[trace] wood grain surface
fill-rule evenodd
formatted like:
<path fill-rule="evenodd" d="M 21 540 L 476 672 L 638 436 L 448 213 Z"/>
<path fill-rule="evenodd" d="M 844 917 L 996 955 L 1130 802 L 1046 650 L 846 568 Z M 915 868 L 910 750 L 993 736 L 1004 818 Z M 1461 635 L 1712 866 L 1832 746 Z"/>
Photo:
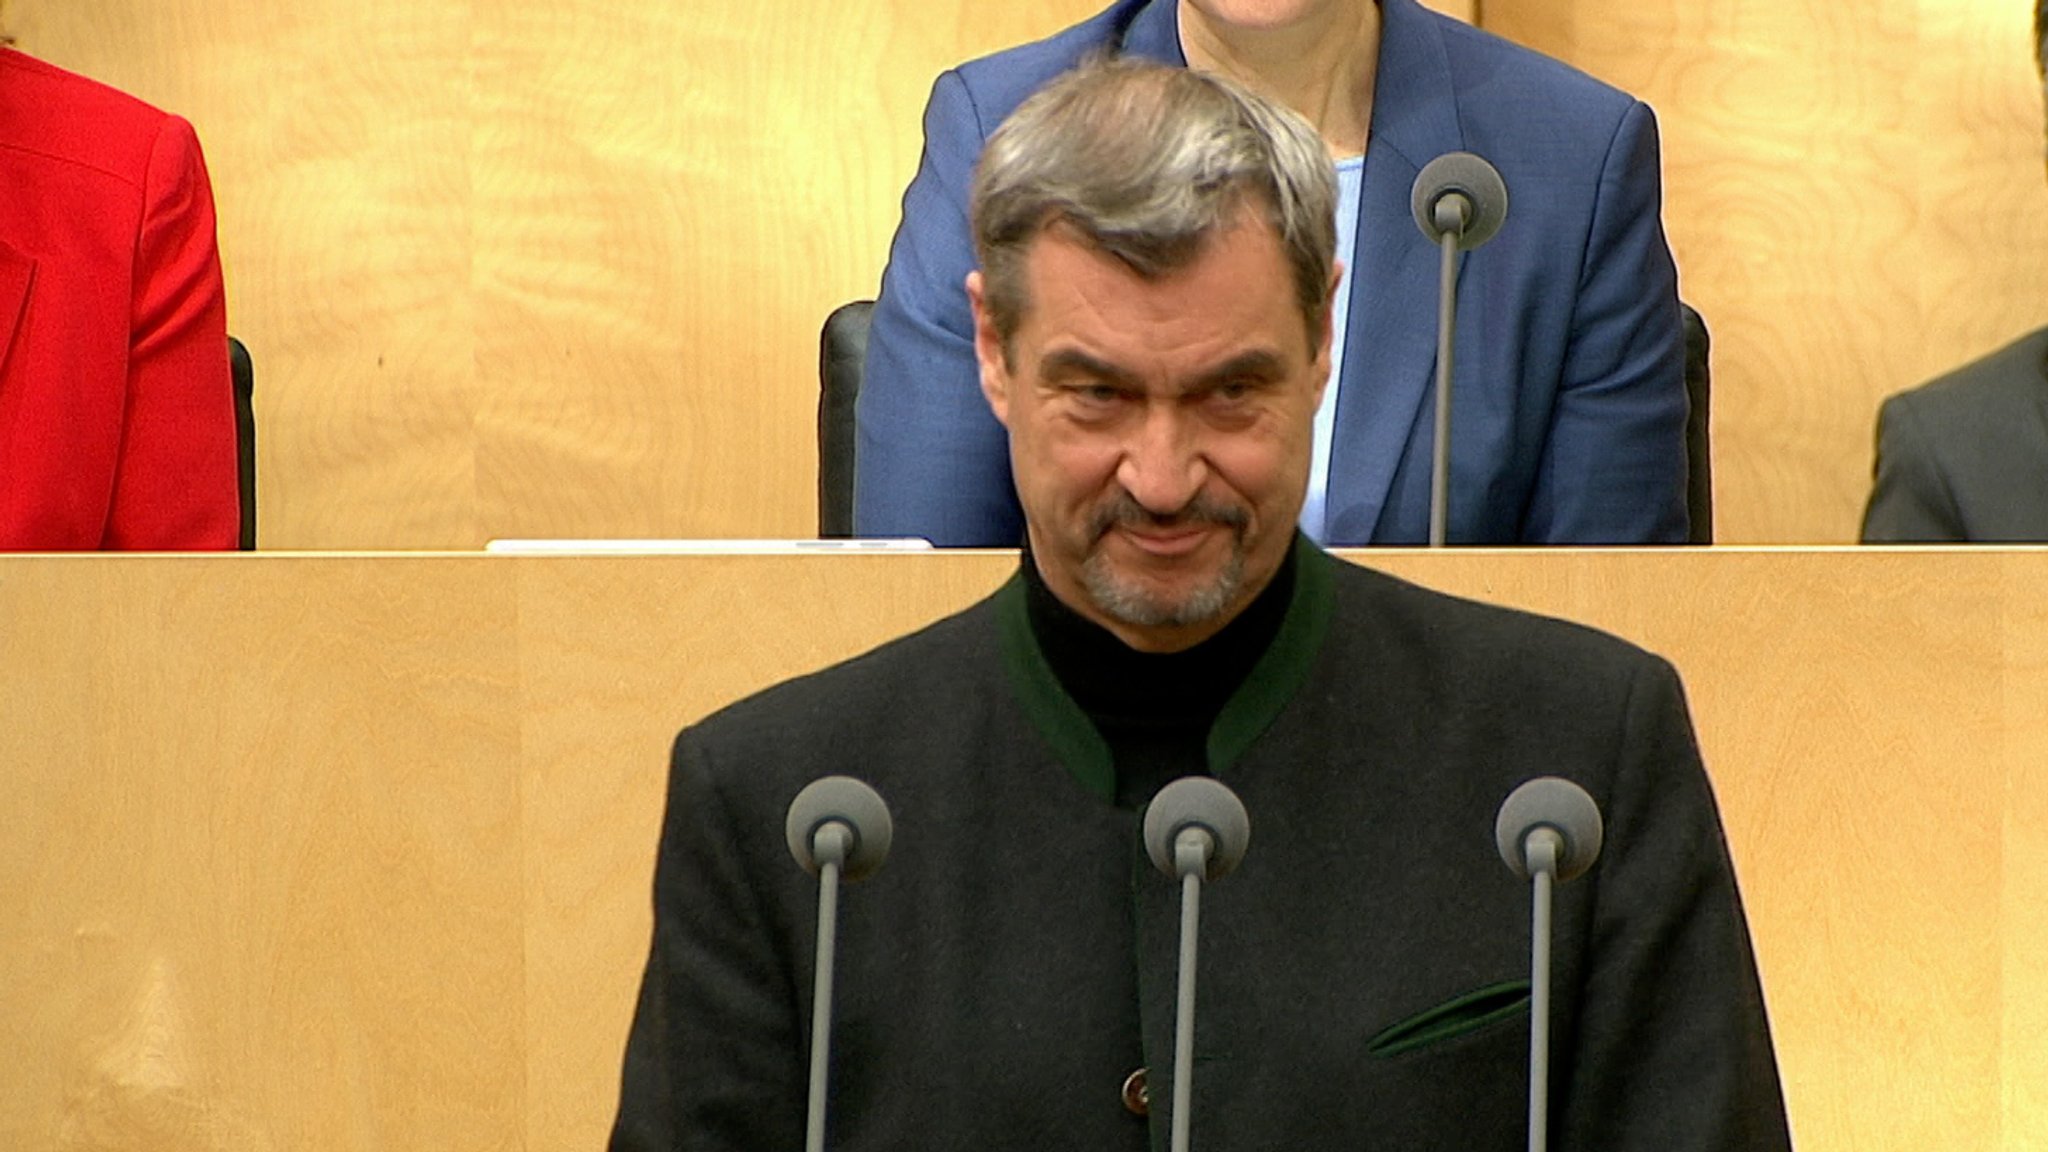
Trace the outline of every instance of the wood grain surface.
<path fill-rule="evenodd" d="M 2048 187 L 2042 163 L 2043 97 L 2032 55 L 2031 6 L 2019 0 L 1883 0 L 1847 5 L 1811 0 L 1728 0 L 1707 5 L 1627 0 L 1486 0 L 1484 25 L 1632 91 L 1656 108 L 1663 132 L 1667 228 L 1679 263 L 1682 295 L 1702 311 L 1713 333 L 1713 426 L 1719 538 L 1725 542 L 1853 541 L 1869 489 L 1876 409 L 1883 397 L 1984 355 L 2048 321 Z"/>
<path fill-rule="evenodd" d="M 765 0 L 527 5 L 489 0 L 14 0 L 8 18 L 24 49 L 118 86 L 192 119 L 207 153 L 217 196 L 232 330 L 252 348 L 257 373 L 259 535 L 264 548 L 469 548 L 495 537 L 789 537 L 816 531 L 815 422 L 819 326 L 836 304 L 874 294 L 922 140 L 922 105 L 937 73 L 966 59 L 1049 34 L 1096 11 L 1101 0 L 871 0 L 857 5 Z M 1440 7 L 1469 16 L 1472 0 L 1441 0 Z"/>
<path fill-rule="evenodd" d="M 649 884 L 669 746 L 678 727 L 751 690 L 836 660 L 980 597 L 1013 570 L 1015 555 L 517 558 L 500 556 L 0 557 L 0 988 L 0 1148 L 231 1151 L 597 1147 L 615 1103 L 621 1046 L 647 945 Z M 1799 1146 L 1812 1152 L 2019 1152 L 2047 1142 L 2048 858 L 2048 551 L 1723 551 L 1384 554 L 1375 565 L 1442 589 L 1583 620 L 1663 652 L 1684 675 L 1746 898 Z"/>
<path fill-rule="evenodd" d="M 258 4 L 248 0 L 17 0 L 9 12 L 23 47 L 185 113 L 198 127 L 216 177 L 233 328 L 254 348 L 258 370 L 260 540 L 268 548 L 465 548 L 501 536 L 798 536 L 814 529 L 816 334 L 831 306 L 873 293 L 921 141 L 919 113 L 933 75 L 957 61 L 1044 34 L 1089 13 L 1096 0 L 1022 6 L 978 0 L 916 0 L 821 6 L 782 0 L 710 0 L 686 6 L 462 2 Z M 1481 22 L 1637 93 L 1657 108 L 1665 137 L 1666 219 L 1687 296 L 1713 330 L 1719 538 L 1728 543 L 1853 540 L 1868 487 L 1875 409 L 1882 397 L 1987 352 L 2048 319 L 2048 188 L 2042 179 L 2040 87 L 2028 55 L 2026 6 L 2004 0 L 1885 0 L 1865 5 L 1739 0 L 1704 6 L 1659 0 L 1488 0 Z"/>

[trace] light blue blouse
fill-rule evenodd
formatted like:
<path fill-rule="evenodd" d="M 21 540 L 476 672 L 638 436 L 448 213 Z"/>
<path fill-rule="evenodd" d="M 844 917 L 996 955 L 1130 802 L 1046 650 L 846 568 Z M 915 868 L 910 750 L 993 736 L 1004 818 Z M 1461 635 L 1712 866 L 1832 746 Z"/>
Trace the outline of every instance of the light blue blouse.
<path fill-rule="evenodd" d="M 1364 163 L 1363 155 L 1335 161 L 1339 193 L 1336 214 L 1336 251 L 1343 266 L 1335 294 L 1332 313 L 1333 332 L 1330 379 L 1315 418 L 1312 464 L 1299 526 L 1316 543 L 1325 543 L 1327 494 L 1331 448 L 1338 397 L 1353 275 L 1354 255 Z"/>

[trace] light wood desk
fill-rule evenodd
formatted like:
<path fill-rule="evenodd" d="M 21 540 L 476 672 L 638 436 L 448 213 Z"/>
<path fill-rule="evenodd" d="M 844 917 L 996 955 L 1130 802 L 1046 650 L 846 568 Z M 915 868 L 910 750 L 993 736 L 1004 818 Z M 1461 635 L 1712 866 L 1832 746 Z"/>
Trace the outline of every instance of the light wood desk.
<path fill-rule="evenodd" d="M 0 1147 L 157 1150 L 564 1149 L 600 1146 L 614 1101 L 621 1044 L 646 945 L 649 877 L 669 742 L 679 726 L 752 689 L 839 658 L 971 601 L 1004 579 L 1015 557 L 987 553 L 904 556 L 547 558 L 483 556 L 0 557 Z M 1741 872 L 1801 1149 L 1988 1152 L 2048 1147 L 2048 550 L 1953 552 L 1383 553 L 1373 563 L 1425 584 L 1591 622 L 1667 654 L 1684 673 Z"/>

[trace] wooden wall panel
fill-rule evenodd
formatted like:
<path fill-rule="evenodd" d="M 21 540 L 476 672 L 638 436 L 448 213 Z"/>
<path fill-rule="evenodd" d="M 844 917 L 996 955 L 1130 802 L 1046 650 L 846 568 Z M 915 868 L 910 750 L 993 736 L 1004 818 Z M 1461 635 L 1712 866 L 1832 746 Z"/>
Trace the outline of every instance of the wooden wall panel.
<path fill-rule="evenodd" d="M 252 348 L 257 384 L 260 540 L 265 546 L 392 547 L 470 544 L 486 532 L 475 482 L 471 175 L 470 4 L 307 0 L 291 3 L 158 3 L 141 0 L 18 1 L 8 9 L 22 48 L 125 89 L 192 119 L 206 151 L 218 206 L 231 329 Z"/>
<path fill-rule="evenodd" d="M 956 60 L 1043 33 L 1087 12 L 1094 0 L 1064 0 L 1053 9 L 938 0 L 818 8 L 789 1 L 622 7 L 584 0 L 542 9 L 476 0 L 397 4 L 17 0 L 9 16 L 27 48 L 184 112 L 197 123 L 215 169 L 235 328 L 257 351 L 262 450 L 259 499 L 265 547 L 465 547 L 497 535 L 798 535 L 813 525 L 815 330 L 832 304 L 872 293 L 920 138 L 917 117 L 932 74 Z M 1665 126 L 1668 225 L 1687 294 L 1715 330 L 1717 479 L 1724 541 L 1848 540 L 1867 486 L 1874 407 L 1882 396 L 1991 349 L 2042 321 L 2048 213 L 2040 163 L 2040 91 L 2025 50 L 2025 6 L 1986 0 L 1896 0 L 1850 8 L 1819 3 L 1637 4 L 1613 0 L 1490 0 L 1484 23 L 1644 95 Z"/>
<path fill-rule="evenodd" d="M 1986 353 L 2048 321 L 2048 190 L 2042 166 L 2042 93 L 2031 55 L 2030 6 L 2018 0 L 1884 0 L 1847 6 L 1816 0 L 1737 0 L 1707 5 L 1627 0 L 1487 0 L 1484 26 L 1567 60 L 1650 101 L 1663 127 L 1667 226 L 1679 261 L 1682 293 L 1705 314 L 1714 336 L 1714 439 L 1718 534 L 1724 542 L 1853 541 L 1868 492 L 1876 409 L 1882 398 Z"/>
<path fill-rule="evenodd" d="M 2007 668 L 2001 700 L 2006 764 L 2005 843 L 2008 874 L 2014 877 L 2048 877 L 2048 772 L 2039 767 L 2048 753 L 2048 603 L 2028 561 L 2006 563 L 2003 578 L 2008 610 L 2005 653 Z M 2013 1147 L 2048 1148 L 2048 1079 L 2037 1070 L 2048 1069 L 2048 995 L 2005 997 L 2001 1039 L 2003 1134 Z M 2023 882 L 2007 884 L 2002 895 L 2003 963 L 2006 974 L 2048 974 L 2048 898 Z"/>
<path fill-rule="evenodd" d="M 500 536 L 804 536 L 814 531 L 817 330 L 832 306 L 875 293 L 903 188 L 918 161 L 923 103 L 936 73 L 959 61 L 1055 31 L 1099 8 L 1100 0 L 1015 5 L 991 0 L 885 0 L 823 5 L 802 0 L 696 0 L 680 3 L 339 0 L 14 0 L 8 16 L 25 49 L 129 90 L 192 119 L 207 151 L 219 203 L 232 329 L 253 348 L 258 382 L 260 543 L 266 548 L 466 548 Z M 1435 0 L 1468 17 L 1473 0 Z"/>
<path fill-rule="evenodd" d="M 2001 888 L 2013 865 L 2006 857 L 2005 798 L 1987 793 L 1982 772 L 2004 746 L 2008 713 L 1985 693 L 1982 671 L 2004 660 L 2006 590 L 1996 563 L 1932 567 L 1917 555 L 1798 553 L 1746 556 L 1734 563 L 1673 570 L 1672 597 L 1661 603 L 1619 583 L 1525 584 L 1523 574 L 1482 584 L 1488 597 L 1597 624 L 1673 657 L 1684 673 L 1705 756 L 1723 802 L 1780 1048 L 1781 1069 L 1800 1147 L 2014 1146 L 2001 1142 L 2000 1056 L 1984 1046 L 1999 1029 L 2006 993 L 1996 972 L 2004 945 Z M 1427 583 L 1455 588 L 1436 565 L 1418 561 L 1412 573 Z M 1850 944 L 1832 927 L 1849 920 L 1865 943 Z M 1879 962 L 1866 949 L 1884 939 L 1894 954 Z M 1904 997 L 1873 991 L 1879 985 L 1918 990 Z M 1616 574 L 1590 565 L 1578 577 Z M 1827 867 L 1808 866 L 1815 852 L 1826 854 Z"/>
<path fill-rule="evenodd" d="M 969 604 L 1001 582 L 1014 561 L 981 555 L 812 557 L 765 566 L 736 560 L 692 565 L 678 595 L 648 596 L 646 562 L 625 558 L 521 565 L 522 673 L 528 702 L 522 720 L 529 836 L 527 1126 L 532 1149 L 595 1147 L 616 1106 L 619 1059 L 648 944 L 652 866 L 671 743 L 679 727 L 716 706 L 798 672 L 809 671 L 928 622 L 941 605 Z"/>
<path fill-rule="evenodd" d="M 504 1147 L 475 1133 L 514 1130 L 524 1089 L 499 1058 L 523 1045 L 517 729 L 512 590 L 452 567 L 349 565 L 315 577 L 283 558 L 255 558 L 229 571 L 216 558 L 127 564 L 56 558 L 0 565 L 0 775 L 5 794 L 0 866 L 0 1147 L 105 1152 Z"/>
<path fill-rule="evenodd" d="M 678 727 L 753 689 L 844 656 L 979 597 L 1009 574 L 1013 554 L 867 557 L 0 557 L 0 974 L 0 1124 L 0 1147 L 235 1151 L 597 1147 L 616 1099 L 619 1054 L 647 944 L 649 881 L 670 740 Z M 1683 673 L 1743 884 L 1799 1145 L 1812 1152 L 1912 1149 L 2019 1152 L 2048 1138 L 2039 1071 L 2048 1055 L 2048 842 L 2048 680 L 2048 552 L 1729 551 L 1383 554 L 1377 566 L 1443 589 L 1580 619 L 1663 651 Z"/>
<path fill-rule="evenodd" d="M 258 376 L 260 530 L 264 548 L 470 547 L 496 536 L 798 536 L 814 531 L 817 330 L 832 305 L 873 293 L 921 141 L 920 110 L 934 75 L 959 60 L 1055 30 L 1094 9 L 1094 0 L 1026 6 L 950 0 L 824 6 L 787 0 L 622 5 L 585 0 L 542 7 L 485 0 L 274 5 L 241 0 L 20 0 L 11 11 L 24 48 L 180 111 L 197 125 L 216 180 L 233 329 L 253 347 Z"/>

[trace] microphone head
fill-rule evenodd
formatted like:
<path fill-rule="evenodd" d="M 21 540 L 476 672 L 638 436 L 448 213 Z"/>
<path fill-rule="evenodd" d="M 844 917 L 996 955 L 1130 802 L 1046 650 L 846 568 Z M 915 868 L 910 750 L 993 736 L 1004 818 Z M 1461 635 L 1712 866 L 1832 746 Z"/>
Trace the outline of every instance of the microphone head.
<path fill-rule="evenodd" d="M 816 875 L 821 866 L 815 852 L 815 835 L 825 824 L 838 823 L 850 830 L 852 844 L 840 868 L 843 879 L 850 881 L 862 879 L 880 867 L 889 852 L 894 827 L 887 805 L 873 788 L 856 778 L 840 775 L 820 778 L 807 785 L 789 805 L 785 826 L 787 842 L 794 859 L 808 871 Z"/>
<path fill-rule="evenodd" d="M 1508 193 L 1500 174 L 1488 161 L 1471 152 L 1444 153 L 1424 166 L 1416 178 L 1411 191 L 1411 209 L 1421 232 L 1433 243 L 1439 243 L 1446 230 L 1438 225 L 1435 209 L 1448 195 L 1462 195 L 1470 206 L 1465 225 L 1457 243 L 1460 249 L 1470 251 L 1493 237 L 1504 223 L 1508 208 Z"/>
<path fill-rule="evenodd" d="M 1603 823 L 1598 807 L 1590 795 L 1577 784 L 1559 777 L 1538 777 L 1519 785 L 1502 804 L 1496 820 L 1496 844 L 1502 858 L 1519 877 L 1530 878 L 1527 850 L 1528 836 L 1543 827 L 1555 831 L 1562 842 L 1557 861 L 1555 879 L 1561 883 L 1585 873 L 1599 856 L 1603 837 Z"/>
<path fill-rule="evenodd" d="M 1159 791 L 1148 806 L 1144 820 L 1143 835 L 1148 854 L 1157 867 L 1169 877 L 1179 878 L 1175 857 L 1175 843 L 1181 832 L 1192 826 L 1207 830 L 1214 845 L 1206 863 L 1205 881 L 1214 881 L 1231 872 L 1244 857 L 1249 837 L 1248 815 L 1241 801 L 1231 789 L 1211 777 L 1189 776 L 1174 780 Z"/>

